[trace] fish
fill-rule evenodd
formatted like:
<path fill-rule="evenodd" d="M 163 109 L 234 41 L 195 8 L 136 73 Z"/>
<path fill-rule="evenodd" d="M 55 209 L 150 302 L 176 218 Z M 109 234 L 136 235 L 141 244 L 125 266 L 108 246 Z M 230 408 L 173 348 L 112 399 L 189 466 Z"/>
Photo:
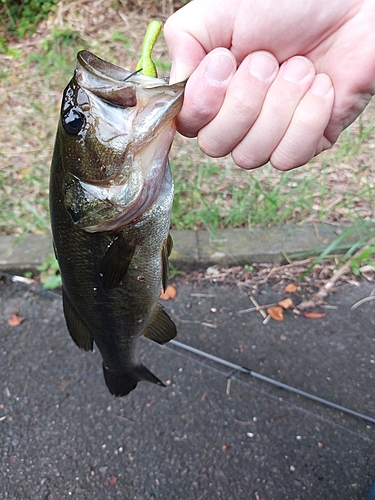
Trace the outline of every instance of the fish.
<path fill-rule="evenodd" d="M 53 243 L 62 279 L 63 310 L 68 330 L 77 347 L 91 352 L 95 344 L 102 355 L 104 379 L 111 394 L 121 397 L 130 393 L 142 379 L 164 387 L 163 382 L 140 362 L 137 346 L 139 337 L 143 336 L 162 345 L 175 337 L 177 327 L 158 301 L 161 291 L 167 287 L 168 260 L 173 244 L 169 231 L 173 196 L 173 184 L 168 156 L 175 133 L 175 117 L 181 109 L 185 82 L 168 85 L 167 79 L 149 77 L 137 72 L 130 72 L 100 58 L 85 49 L 77 54 L 77 65 L 72 79 L 64 90 L 50 173 L 50 208 Z"/>

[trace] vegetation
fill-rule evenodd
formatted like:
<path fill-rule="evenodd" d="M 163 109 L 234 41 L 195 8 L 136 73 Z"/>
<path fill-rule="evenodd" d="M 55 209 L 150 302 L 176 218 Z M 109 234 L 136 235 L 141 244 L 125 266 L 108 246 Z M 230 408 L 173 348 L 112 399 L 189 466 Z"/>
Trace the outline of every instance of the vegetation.
<path fill-rule="evenodd" d="M 22 37 L 26 34 L 30 34 L 35 32 L 38 22 L 43 19 L 47 18 L 50 13 L 55 11 L 58 0 L 1 0 L 2 8 L 0 12 L 0 23 L 6 26 L 9 33 Z"/>
<path fill-rule="evenodd" d="M 103 58 L 130 69 L 135 67 L 148 19 L 154 14 L 164 20 L 170 14 L 169 6 L 179 7 L 185 2 L 148 0 L 90 2 L 83 0 L 57 3 L 57 0 L 0 0 L 0 105 L 7 120 L 0 121 L 0 197 L 3 205 L 0 214 L 0 234 L 44 233 L 49 231 L 48 200 L 49 169 L 61 99 L 61 92 L 73 73 L 77 51 L 86 48 Z M 177 137 L 170 156 L 175 184 L 175 195 L 172 220 L 173 227 L 179 229 L 205 229 L 214 234 L 217 229 L 266 225 L 279 225 L 320 221 L 343 225 L 373 221 L 375 212 L 374 200 L 375 178 L 373 163 L 375 116 L 374 105 L 370 105 L 361 118 L 342 134 L 336 147 L 313 160 L 305 167 L 288 172 L 279 172 L 269 166 L 250 172 L 235 167 L 230 157 L 214 160 L 208 158 L 199 151 L 195 141 Z M 168 75 L 170 64 L 165 43 L 160 39 L 155 49 L 156 65 L 161 76 Z M 358 254 L 359 247 L 345 256 L 351 259 L 353 272 L 359 268 L 358 261 L 370 263 L 374 260 L 374 243 L 363 249 L 363 254 Z M 359 239 L 362 247 L 373 234 L 369 232 Z M 141 5 L 148 9 L 147 16 L 138 14 Z"/>

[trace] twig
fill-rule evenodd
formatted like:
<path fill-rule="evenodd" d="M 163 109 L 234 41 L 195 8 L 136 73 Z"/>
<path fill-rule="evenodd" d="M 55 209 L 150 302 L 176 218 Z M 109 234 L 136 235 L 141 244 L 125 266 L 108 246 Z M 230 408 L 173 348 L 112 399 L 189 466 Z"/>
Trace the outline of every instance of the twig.
<path fill-rule="evenodd" d="M 212 298 L 216 297 L 216 294 L 204 293 L 190 293 L 190 296 L 195 297 L 207 297 Z"/>
<path fill-rule="evenodd" d="M 267 315 L 263 322 L 263 325 L 265 325 L 270 321 L 271 317 L 270 315 Z"/>
<path fill-rule="evenodd" d="M 329 293 L 329 292 L 339 278 L 343 275 L 350 270 L 350 264 L 351 260 L 355 259 L 361 255 L 363 251 L 367 249 L 374 240 L 373 237 L 365 246 L 361 248 L 351 257 L 339 268 L 335 271 L 333 275 L 327 282 L 323 287 L 315 296 L 320 299 L 324 299 Z"/>
<path fill-rule="evenodd" d="M 231 383 L 231 379 L 230 376 L 227 380 L 226 392 L 226 396 L 229 396 L 230 394 Z"/>
<path fill-rule="evenodd" d="M 266 279 L 270 279 L 268 278 L 275 272 L 301 265 L 303 265 L 309 263 L 314 259 L 310 258 L 309 259 L 305 259 L 300 261 L 296 261 L 282 266 L 277 266 L 273 267 L 267 276 Z"/>
<path fill-rule="evenodd" d="M 259 305 L 256 307 L 254 307 L 242 310 L 237 311 L 237 314 L 242 314 L 255 311 L 259 311 L 259 309 L 263 309 L 277 305 L 277 303 L 270 303 L 272 304 Z"/>
<path fill-rule="evenodd" d="M 211 323 L 203 322 L 201 324 L 202 326 L 214 329 L 218 328 L 217 327 L 217 325 Z"/>
<path fill-rule="evenodd" d="M 250 300 L 254 305 L 258 313 L 259 312 L 265 320 L 267 317 L 267 315 L 260 306 L 252 295 L 249 295 L 249 298 Z"/>

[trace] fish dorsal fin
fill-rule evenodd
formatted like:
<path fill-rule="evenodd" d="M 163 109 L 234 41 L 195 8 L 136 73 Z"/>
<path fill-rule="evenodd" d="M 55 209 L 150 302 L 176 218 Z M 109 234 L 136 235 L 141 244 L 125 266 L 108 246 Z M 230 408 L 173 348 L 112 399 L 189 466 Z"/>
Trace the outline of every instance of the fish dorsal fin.
<path fill-rule="evenodd" d="M 67 295 L 63 291 L 63 308 L 67 326 L 70 334 L 72 338 L 78 347 L 87 351 L 93 351 L 93 338 L 89 329 L 80 317 L 74 308 L 70 300 Z"/>
<path fill-rule="evenodd" d="M 157 304 L 155 311 L 143 335 L 143 336 L 156 342 L 160 344 L 163 344 L 171 340 L 175 337 L 177 333 L 175 324 L 160 304 Z"/>
<path fill-rule="evenodd" d="M 169 271 L 168 257 L 170 256 L 173 246 L 173 240 L 170 234 L 168 234 L 168 236 L 163 245 L 162 250 L 162 284 L 164 292 L 166 291 Z"/>
<path fill-rule="evenodd" d="M 102 287 L 105 291 L 107 291 L 120 285 L 121 281 L 125 276 L 135 251 L 136 245 L 127 243 L 124 238 L 120 235 L 112 242 L 103 258 L 101 263 L 100 272 Z"/>

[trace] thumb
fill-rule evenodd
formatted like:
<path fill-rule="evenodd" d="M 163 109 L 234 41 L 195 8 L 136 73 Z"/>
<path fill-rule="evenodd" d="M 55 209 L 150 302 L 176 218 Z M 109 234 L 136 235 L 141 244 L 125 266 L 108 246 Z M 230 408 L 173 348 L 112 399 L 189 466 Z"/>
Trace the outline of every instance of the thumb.
<path fill-rule="evenodd" d="M 170 79 L 171 84 L 185 80 L 192 74 L 206 55 L 207 53 L 203 47 L 194 36 L 182 29 L 173 22 L 173 16 L 168 19 L 164 27 L 164 35 L 168 48 L 169 54 L 172 64 Z"/>

